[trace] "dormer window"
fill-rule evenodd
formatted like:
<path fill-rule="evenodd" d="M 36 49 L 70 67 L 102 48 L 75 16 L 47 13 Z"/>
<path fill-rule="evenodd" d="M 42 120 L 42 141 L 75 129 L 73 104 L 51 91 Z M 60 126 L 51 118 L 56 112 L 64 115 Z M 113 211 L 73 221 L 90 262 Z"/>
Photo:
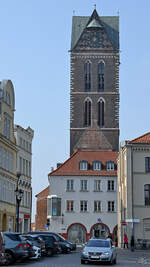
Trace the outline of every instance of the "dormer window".
<path fill-rule="evenodd" d="M 101 170 L 101 162 L 99 161 L 93 161 L 92 166 L 93 166 L 93 170 L 96 170 L 94 171 L 99 170 L 97 171 Z"/>
<path fill-rule="evenodd" d="M 114 170 L 114 162 L 112 161 L 107 161 L 106 164 L 106 169 L 107 171 L 111 171 Z"/>
<path fill-rule="evenodd" d="M 88 161 L 83 160 L 79 162 L 79 170 L 86 171 L 84 170 L 88 170 Z"/>

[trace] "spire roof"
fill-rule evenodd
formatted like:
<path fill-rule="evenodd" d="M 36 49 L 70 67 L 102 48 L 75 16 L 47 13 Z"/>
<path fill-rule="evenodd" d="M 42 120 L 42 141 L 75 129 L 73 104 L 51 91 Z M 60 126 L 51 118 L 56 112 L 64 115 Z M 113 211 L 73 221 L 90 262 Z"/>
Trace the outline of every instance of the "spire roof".
<path fill-rule="evenodd" d="M 73 16 L 72 21 L 72 25 L 71 44 L 71 50 L 74 48 L 83 32 L 85 28 L 94 27 L 103 27 L 112 43 L 116 49 L 119 49 L 119 16 L 99 16 L 95 8 L 91 16 Z"/>

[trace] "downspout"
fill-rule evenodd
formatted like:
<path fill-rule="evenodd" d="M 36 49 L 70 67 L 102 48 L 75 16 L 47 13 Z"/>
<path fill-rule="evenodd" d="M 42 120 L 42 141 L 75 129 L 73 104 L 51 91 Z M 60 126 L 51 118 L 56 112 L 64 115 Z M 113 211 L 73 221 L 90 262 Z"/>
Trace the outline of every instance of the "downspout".
<path fill-rule="evenodd" d="M 134 238 L 134 204 L 133 189 L 133 148 L 131 144 L 131 185 L 132 189 L 131 187 L 132 197 L 132 221 L 133 219 L 132 224 L 132 229 L 131 234 Z"/>

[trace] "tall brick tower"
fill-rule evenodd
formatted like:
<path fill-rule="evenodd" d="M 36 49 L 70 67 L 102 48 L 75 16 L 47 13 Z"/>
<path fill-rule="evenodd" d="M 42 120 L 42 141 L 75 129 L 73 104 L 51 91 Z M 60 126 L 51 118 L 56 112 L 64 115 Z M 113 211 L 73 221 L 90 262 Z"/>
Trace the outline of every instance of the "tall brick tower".
<path fill-rule="evenodd" d="M 90 17 L 77 16 L 73 16 L 72 27 L 71 50 L 71 78 L 70 101 L 70 155 L 77 149 L 104 150 L 118 150 L 119 144 L 119 16 L 99 16 L 95 8 Z"/>

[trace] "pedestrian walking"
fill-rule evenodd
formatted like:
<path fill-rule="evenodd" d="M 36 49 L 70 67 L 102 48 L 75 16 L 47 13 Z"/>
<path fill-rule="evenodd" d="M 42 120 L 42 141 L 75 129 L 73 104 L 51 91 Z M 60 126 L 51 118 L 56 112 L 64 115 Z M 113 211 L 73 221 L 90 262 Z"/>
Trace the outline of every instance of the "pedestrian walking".
<path fill-rule="evenodd" d="M 134 236 L 132 234 L 131 239 L 130 246 L 131 248 L 132 253 L 134 250 Z"/>
<path fill-rule="evenodd" d="M 124 234 L 124 250 L 126 246 L 127 249 L 128 247 L 128 238 L 126 234 Z"/>

